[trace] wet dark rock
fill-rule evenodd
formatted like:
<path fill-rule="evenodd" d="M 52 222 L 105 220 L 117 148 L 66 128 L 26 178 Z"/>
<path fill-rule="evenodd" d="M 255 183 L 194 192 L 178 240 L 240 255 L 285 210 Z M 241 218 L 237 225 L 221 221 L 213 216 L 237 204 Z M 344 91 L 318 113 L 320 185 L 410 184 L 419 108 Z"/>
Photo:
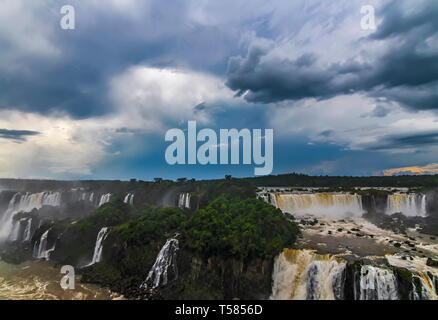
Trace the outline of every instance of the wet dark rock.
<path fill-rule="evenodd" d="M 428 266 L 434 267 L 438 267 L 438 261 L 431 258 L 428 258 L 426 264 Z"/>

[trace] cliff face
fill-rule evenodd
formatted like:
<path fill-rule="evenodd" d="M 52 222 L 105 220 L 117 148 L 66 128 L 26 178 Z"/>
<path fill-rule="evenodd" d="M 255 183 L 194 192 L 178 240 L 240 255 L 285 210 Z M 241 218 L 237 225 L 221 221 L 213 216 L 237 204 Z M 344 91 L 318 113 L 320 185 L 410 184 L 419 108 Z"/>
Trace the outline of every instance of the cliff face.
<path fill-rule="evenodd" d="M 384 213 L 386 209 L 387 203 L 387 197 L 389 197 L 385 194 L 378 194 L 374 195 L 366 194 L 362 196 L 362 201 L 363 209 L 367 212 L 371 214 L 378 213 Z"/>
<path fill-rule="evenodd" d="M 270 296 L 272 289 L 272 275 L 273 261 L 257 259 L 253 259 L 249 261 L 245 261 L 238 259 L 228 259 L 221 257 L 201 257 L 188 250 L 182 250 L 179 260 L 179 278 L 167 287 L 157 292 L 161 298 L 168 299 L 231 299 L 236 298 L 248 300 L 249 299 L 266 299 Z"/>
<path fill-rule="evenodd" d="M 176 253 L 175 266 L 170 258 L 168 264 L 159 266 L 162 278 L 158 278 L 159 288 L 139 288 L 148 277 L 152 269 L 157 267 L 157 263 L 165 240 L 151 242 L 146 246 L 138 246 L 132 243 L 119 241 L 115 236 L 110 234 L 105 242 L 102 262 L 82 270 L 82 281 L 99 284 L 120 292 L 130 298 L 165 299 L 231 299 L 235 298 L 246 299 L 267 299 L 271 292 L 273 260 L 252 259 L 248 261 L 234 258 L 226 258 L 217 256 L 211 257 L 203 257 L 185 247 L 183 242 L 179 243 L 180 248 Z"/>

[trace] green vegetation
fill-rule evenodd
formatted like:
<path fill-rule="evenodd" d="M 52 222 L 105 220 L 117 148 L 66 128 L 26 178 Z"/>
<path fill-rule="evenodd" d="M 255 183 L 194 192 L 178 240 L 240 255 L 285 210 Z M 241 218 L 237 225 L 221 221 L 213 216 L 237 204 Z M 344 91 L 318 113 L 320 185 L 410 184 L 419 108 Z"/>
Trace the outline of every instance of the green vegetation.
<path fill-rule="evenodd" d="M 51 232 L 51 234 L 62 234 L 56 245 L 56 249 L 51 256 L 52 260 L 65 264 L 69 264 L 83 266 L 91 261 L 98 232 L 104 227 L 110 227 L 119 225 L 129 220 L 132 216 L 132 212 L 130 206 L 124 203 L 118 198 L 114 198 L 113 200 L 99 208 L 93 213 L 87 217 L 65 227 L 64 229 L 57 232 Z M 34 240 L 38 239 L 34 235 Z"/>
<path fill-rule="evenodd" d="M 208 256 L 232 256 L 244 259 L 258 257 L 268 259 L 272 258 L 284 249 L 294 243 L 299 232 L 297 225 L 293 222 L 289 221 L 281 211 L 263 201 L 255 199 L 249 199 L 231 198 L 231 196 L 222 195 L 212 202 L 204 209 L 198 211 L 192 216 L 183 229 L 183 233 L 186 244 L 190 249 Z"/>
<path fill-rule="evenodd" d="M 135 218 L 124 224 L 114 229 L 113 232 L 119 234 L 121 241 L 126 241 L 130 245 L 147 245 L 150 241 L 157 240 L 162 240 L 170 237 L 179 230 L 183 222 L 186 221 L 187 217 L 186 213 L 182 210 L 178 208 L 158 208 L 146 206 L 141 210 L 137 211 L 135 214 Z"/>
<path fill-rule="evenodd" d="M 369 177 L 335 176 L 310 176 L 303 174 L 292 173 L 290 174 L 286 174 L 266 176 L 251 178 L 247 178 L 246 180 L 258 186 L 275 187 L 327 187 L 334 188 L 341 187 L 345 189 L 357 187 L 407 187 L 411 188 L 418 187 L 425 187 L 430 188 L 438 186 L 438 175 L 432 175 L 416 176 L 412 175 L 394 176 L 375 176 Z"/>
<path fill-rule="evenodd" d="M 126 204 L 119 198 L 114 198 L 108 203 L 104 205 L 98 209 L 88 217 L 79 221 L 70 228 L 77 229 L 98 228 L 115 226 L 120 224 L 126 221 L 130 218 L 131 212 L 130 206 Z"/>

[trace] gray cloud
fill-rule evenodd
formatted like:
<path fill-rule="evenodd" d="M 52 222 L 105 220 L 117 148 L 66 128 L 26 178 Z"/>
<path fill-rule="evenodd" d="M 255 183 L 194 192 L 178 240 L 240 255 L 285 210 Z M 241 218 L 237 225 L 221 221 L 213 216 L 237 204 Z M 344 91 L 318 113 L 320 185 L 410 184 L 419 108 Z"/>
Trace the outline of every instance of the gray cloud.
<path fill-rule="evenodd" d="M 41 133 L 40 132 L 24 130 L 16 130 L 0 129 L 0 138 L 12 140 L 16 142 L 22 142 L 26 141 L 26 137 L 31 136 L 39 135 Z"/>
<path fill-rule="evenodd" d="M 245 94 L 245 98 L 248 102 L 261 103 L 273 103 L 288 100 L 299 100 L 307 98 L 328 99 L 334 96 L 356 92 L 362 92 L 375 98 L 385 97 L 397 102 L 407 108 L 418 110 L 438 110 L 438 52 L 433 43 L 429 44 L 424 40 L 438 33 L 438 2 L 422 2 L 420 8 L 403 10 L 400 8 L 407 2 L 393 1 L 381 10 L 381 14 L 384 19 L 378 33 L 370 36 L 365 41 L 373 42 L 393 40 L 398 37 L 402 39 L 387 45 L 384 53 L 367 56 L 368 64 L 353 58 L 337 63 L 323 64 L 316 55 L 304 54 L 294 60 L 275 53 L 273 41 L 270 46 L 254 43 L 249 47 L 246 57 L 230 57 L 227 73 L 227 85 L 239 95 Z M 407 27 L 401 22 L 407 20 Z"/>
<path fill-rule="evenodd" d="M 46 33 L 42 32 L 38 35 L 60 52 L 58 55 L 26 55 L 28 49 L 25 45 L 11 46 L 13 36 L 6 32 L 0 35 L 0 89 L 0 107 L 44 114 L 55 112 L 65 113 L 77 120 L 111 113 L 115 109 L 109 96 L 108 80 L 132 66 L 142 64 L 161 67 L 181 67 L 189 69 L 203 69 L 213 66 L 226 65 L 227 59 L 238 40 L 239 34 L 231 27 L 217 26 L 197 21 L 191 1 L 176 2 L 171 5 L 164 5 L 162 1 L 126 1 L 126 4 L 118 1 L 102 4 L 98 1 L 72 0 L 68 3 L 76 8 L 76 30 L 68 31 L 62 30 L 59 26 L 61 4 L 52 0 L 44 0 L 44 5 L 28 7 L 24 4 L 26 12 L 32 11 L 34 19 L 49 29 Z M 22 12 L 10 12 L 18 24 L 26 25 L 26 30 L 32 28 L 23 21 Z M 10 56 L 20 57 L 11 62 Z M 2 56 L 4 52 L 8 53 L 6 58 Z"/>
<path fill-rule="evenodd" d="M 334 132 L 333 130 L 325 130 L 321 132 L 318 135 L 322 137 L 327 137 L 325 138 L 332 136 Z"/>
<path fill-rule="evenodd" d="M 389 2 L 383 9 L 384 19 L 374 34 L 371 35 L 371 38 L 378 39 L 385 39 L 391 37 L 405 36 L 416 30 L 421 32 L 432 33 L 438 28 L 438 19 L 436 19 L 438 10 L 438 2 L 427 0 L 420 0 L 415 3 L 413 7 L 408 7 L 408 12 L 404 12 L 402 8 L 405 7 L 406 1 L 395 1 Z"/>
<path fill-rule="evenodd" d="M 386 117 L 390 112 L 391 111 L 387 108 L 383 106 L 379 105 L 380 106 L 376 106 L 376 108 L 372 111 L 371 115 L 375 117 L 380 117 L 378 118 Z"/>
<path fill-rule="evenodd" d="M 375 107 L 371 112 L 361 115 L 362 118 L 370 117 L 383 118 L 390 114 L 391 113 L 391 109 L 382 105 L 379 105 Z"/>
<path fill-rule="evenodd" d="M 432 132 L 413 134 L 391 135 L 384 136 L 379 138 L 379 142 L 364 146 L 366 150 L 371 150 L 378 151 L 382 150 L 399 149 L 409 149 L 427 146 L 438 146 L 438 131 L 434 131 L 436 132 Z"/>

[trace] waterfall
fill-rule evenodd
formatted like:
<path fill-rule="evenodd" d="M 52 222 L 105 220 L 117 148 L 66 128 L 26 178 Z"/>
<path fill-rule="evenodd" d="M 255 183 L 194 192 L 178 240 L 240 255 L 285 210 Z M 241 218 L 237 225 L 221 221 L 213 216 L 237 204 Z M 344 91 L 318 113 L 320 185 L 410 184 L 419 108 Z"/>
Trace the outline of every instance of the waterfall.
<path fill-rule="evenodd" d="M 9 241 L 18 241 L 19 239 L 20 232 L 21 228 L 21 221 L 23 220 L 13 221 L 13 226 L 11 231 L 9 235 Z"/>
<path fill-rule="evenodd" d="M 168 239 L 160 251 L 153 266 L 152 267 L 145 281 L 141 284 L 140 288 L 152 290 L 160 286 L 166 286 L 169 280 L 169 272 L 171 272 L 173 276 L 172 280 L 178 278 L 177 260 L 176 262 L 177 254 L 179 247 L 179 243 L 175 236 L 174 238 Z"/>
<path fill-rule="evenodd" d="M 13 222 L 13 226 L 8 238 L 8 240 L 13 242 L 16 241 L 29 241 L 30 239 L 31 228 L 32 218 L 22 218 L 22 219 L 14 221 Z M 23 225 L 25 225 L 24 229 L 23 230 Z"/>
<path fill-rule="evenodd" d="M 185 209 L 190 209 L 190 204 L 191 194 L 189 193 L 181 193 L 183 194 L 179 194 L 178 207 L 182 209 L 187 208 Z"/>
<path fill-rule="evenodd" d="M 94 202 L 94 192 L 88 193 L 85 192 L 81 194 L 80 201 L 83 201 Z"/>
<path fill-rule="evenodd" d="M 129 193 L 125 196 L 124 200 L 124 204 L 125 203 L 132 205 L 133 205 L 134 198 L 134 194 Z"/>
<path fill-rule="evenodd" d="M 100 200 L 98 208 L 99 207 L 100 207 L 104 204 L 109 202 L 112 194 L 110 193 L 102 195 Z"/>
<path fill-rule="evenodd" d="M 24 237 L 23 241 L 30 241 L 31 237 L 31 230 L 32 222 L 32 218 L 30 218 L 27 220 L 27 224 L 24 232 Z"/>
<path fill-rule="evenodd" d="M 386 214 L 392 214 L 401 212 L 406 216 L 420 216 L 425 217 L 427 213 L 426 210 L 426 194 L 419 194 L 409 193 L 411 194 L 396 193 L 388 196 L 387 203 Z"/>
<path fill-rule="evenodd" d="M 52 247 L 54 248 L 48 249 L 47 250 L 48 235 L 51 228 L 42 234 L 42 235 L 39 241 L 39 245 L 37 247 L 37 242 L 35 242 L 34 247 L 33 253 L 33 257 L 37 259 L 42 259 L 49 260 L 50 254 L 55 248 L 55 246 Z"/>
<path fill-rule="evenodd" d="M 289 193 L 291 194 L 274 194 L 274 200 L 271 200 L 271 204 L 275 204 L 282 211 L 294 214 L 312 214 L 318 216 L 323 215 L 341 217 L 348 215 L 361 216 L 364 211 L 362 205 L 362 196 L 355 194 L 320 193 L 308 194 L 310 193 L 296 194 Z"/>
<path fill-rule="evenodd" d="M 53 206 L 55 207 L 60 206 L 61 194 L 58 192 L 43 192 L 41 193 L 31 194 L 27 193 L 21 196 L 18 203 L 14 203 L 13 208 L 13 212 L 30 212 L 34 209 L 40 209 L 44 206 Z"/>
<path fill-rule="evenodd" d="M 102 255 L 103 246 L 103 242 L 106 238 L 108 233 L 107 234 L 108 229 L 106 226 L 99 231 L 97 238 L 93 255 L 92 262 L 86 266 L 90 266 L 101 261 Z"/>
<path fill-rule="evenodd" d="M 355 291 L 355 298 L 361 300 L 397 300 L 399 299 L 398 295 L 397 282 L 396 276 L 394 274 L 391 270 L 372 266 L 370 265 L 362 265 L 360 272 L 360 292 L 357 294 Z"/>
<path fill-rule="evenodd" d="M 433 267 L 427 265 L 427 258 L 413 257 L 406 259 L 399 255 L 387 255 L 386 258 L 390 265 L 397 267 L 406 269 L 413 273 L 412 282 L 412 291 L 410 295 L 412 300 L 438 300 L 437 288 L 438 272 L 437 268 Z"/>
<path fill-rule="evenodd" d="M 277 207 L 277 204 L 275 200 L 275 194 L 273 193 L 260 193 L 258 196 L 263 200 L 268 203 L 276 207 Z"/>
<path fill-rule="evenodd" d="M 34 209 L 40 209 L 44 206 L 48 206 L 59 207 L 61 200 L 61 192 L 42 192 L 33 194 L 27 193 L 23 194 L 17 193 L 13 196 L 9 203 L 8 208 L 0 221 L 0 240 L 3 239 L 14 238 L 16 234 L 12 235 L 16 230 L 14 224 L 13 217 L 16 213 L 23 212 L 30 212 Z"/>
<path fill-rule="evenodd" d="M 320 255 L 311 250 L 300 250 L 286 249 L 275 259 L 273 274 L 273 290 L 270 299 L 277 300 L 328 300 L 343 299 L 343 295 L 345 279 L 346 264 L 347 263 L 330 255 Z"/>
<path fill-rule="evenodd" d="M 414 275 L 412 279 L 412 285 L 413 289 L 411 295 L 413 300 L 438 300 L 435 282 L 436 276 L 431 275 L 423 273 L 419 273 L 421 274 Z"/>

